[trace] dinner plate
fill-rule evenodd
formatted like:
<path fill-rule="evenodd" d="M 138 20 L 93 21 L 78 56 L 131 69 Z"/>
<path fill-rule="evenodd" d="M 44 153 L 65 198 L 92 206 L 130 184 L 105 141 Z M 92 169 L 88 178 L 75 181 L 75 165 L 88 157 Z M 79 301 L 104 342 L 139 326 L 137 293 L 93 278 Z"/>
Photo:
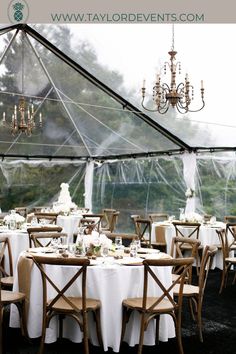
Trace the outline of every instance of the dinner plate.
<path fill-rule="evenodd" d="M 115 261 L 116 264 L 125 265 L 142 265 L 143 263 L 143 259 L 139 257 L 124 257 L 124 258 L 116 260 Z"/>
<path fill-rule="evenodd" d="M 46 247 L 38 247 L 34 248 L 29 248 L 28 251 L 30 253 L 54 253 L 54 250 L 50 248 Z"/>
<path fill-rule="evenodd" d="M 149 253 L 158 253 L 161 251 L 157 249 L 147 248 L 139 248 L 137 252 L 139 255 L 139 253 L 143 254 L 146 253 L 144 254 Z"/>

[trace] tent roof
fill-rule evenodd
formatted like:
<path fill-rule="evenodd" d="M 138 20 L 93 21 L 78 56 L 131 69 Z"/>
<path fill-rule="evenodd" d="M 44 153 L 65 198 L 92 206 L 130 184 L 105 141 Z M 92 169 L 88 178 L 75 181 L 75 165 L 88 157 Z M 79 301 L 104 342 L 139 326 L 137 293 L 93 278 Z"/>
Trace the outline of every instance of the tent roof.
<path fill-rule="evenodd" d="M 43 35 L 30 26 L 22 24 L 11 26 L 0 29 L 0 118 L 4 111 L 9 125 L 11 124 L 11 115 L 20 97 L 24 96 L 29 103 L 34 105 L 36 124 L 39 124 L 39 112 L 41 112 L 43 121 L 42 128 L 38 129 L 29 137 L 22 133 L 12 136 L 9 127 L 2 124 L 0 128 L 0 156 L 5 157 L 92 159 L 105 159 L 178 153 L 185 151 L 224 150 L 235 150 L 235 145 L 231 145 L 231 139 L 226 145 L 214 144 L 212 139 L 204 135 L 205 127 L 201 130 L 187 118 L 184 129 L 179 119 L 169 119 L 173 122 L 168 126 L 167 120 L 163 121 L 155 114 L 147 114 L 133 98 L 133 94 L 122 88 L 113 87 L 113 83 L 119 81 L 119 75 L 98 65 L 95 59 L 87 60 L 86 55 L 91 55 L 90 51 L 85 48 L 84 55 L 75 60 L 70 45 L 62 44 L 63 50 L 59 49 L 53 37 L 49 41 L 46 37 L 52 35 L 52 27 L 44 28 Z M 97 70 L 94 70 L 94 62 Z"/>

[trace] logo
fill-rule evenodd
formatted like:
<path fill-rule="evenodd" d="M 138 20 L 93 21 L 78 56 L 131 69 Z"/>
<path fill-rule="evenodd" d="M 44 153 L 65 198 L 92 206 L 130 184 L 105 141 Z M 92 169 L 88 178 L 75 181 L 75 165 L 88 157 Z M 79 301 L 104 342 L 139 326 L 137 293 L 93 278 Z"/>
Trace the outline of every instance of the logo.
<path fill-rule="evenodd" d="M 29 9 L 28 5 L 25 0 L 12 0 L 9 5 L 8 8 L 8 17 L 11 23 L 26 23 L 29 15 Z"/>

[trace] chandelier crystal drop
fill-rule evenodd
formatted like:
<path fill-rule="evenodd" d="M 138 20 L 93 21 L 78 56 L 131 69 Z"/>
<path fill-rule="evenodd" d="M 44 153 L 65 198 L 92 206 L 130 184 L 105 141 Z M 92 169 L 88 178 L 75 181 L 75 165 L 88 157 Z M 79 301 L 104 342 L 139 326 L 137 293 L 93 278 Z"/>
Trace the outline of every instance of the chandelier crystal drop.
<path fill-rule="evenodd" d="M 155 104 L 155 109 L 149 109 L 144 103 L 146 96 L 145 80 L 143 81 L 142 94 L 142 99 L 141 104 L 144 109 L 151 112 L 158 112 L 161 114 L 165 114 L 170 107 L 176 108 L 179 113 L 184 114 L 188 112 L 197 112 L 203 109 L 205 105 L 204 96 L 204 91 L 203 82 L 201 79 L 201 89 L 200 87 L 201 100 L 202 102 L 200 107 L 196 109 L 190 109 L 190 105 L 194 99 L 194 88 L 191 84 L 189 80 L 188 74 L 186 74 L 184 81 L 177 84 L 176 80 L 177 70 L 180 75 L 181 73 L 181 63 L 176 61 L 176 57 L 177 51 L 174 50 L 174 25 L 172 25 L 172 45 L 171 49 L 168 53 L 170 56 L 170 62 L 164 62 L 164 75 L 168 74 L 166 73 L 168 68 L 170 72 L 170 83 L 168 84 L 161 81 L 160 74 L 157 74 L 155 84 L 153 88 L 152 97 Z"/>

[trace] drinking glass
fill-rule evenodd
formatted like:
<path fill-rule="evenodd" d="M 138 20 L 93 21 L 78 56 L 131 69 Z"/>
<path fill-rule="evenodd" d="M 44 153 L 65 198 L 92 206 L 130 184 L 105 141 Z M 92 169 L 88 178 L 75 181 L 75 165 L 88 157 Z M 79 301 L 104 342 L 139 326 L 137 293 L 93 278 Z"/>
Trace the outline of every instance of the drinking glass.
<path fill-rule="evenodd" d="M 115 238 L 115 248 L 118 249 L 122 246 L 122 238 L 118 236 L 116 237 Z"/>
<path fill-rule="evenodd" d="M 137 257 L 137 246 L 133 241 L 130 245 L 130 257 Z"/>
<path fill-rule="evenodd" d="M 101 249 L 101 254 L 103 258 L 103 263 L 105 266 L 106 262 L 106 257 L 107 257 L 109 252 L 109 248 L 107 246 L 103 246 Z"/>

